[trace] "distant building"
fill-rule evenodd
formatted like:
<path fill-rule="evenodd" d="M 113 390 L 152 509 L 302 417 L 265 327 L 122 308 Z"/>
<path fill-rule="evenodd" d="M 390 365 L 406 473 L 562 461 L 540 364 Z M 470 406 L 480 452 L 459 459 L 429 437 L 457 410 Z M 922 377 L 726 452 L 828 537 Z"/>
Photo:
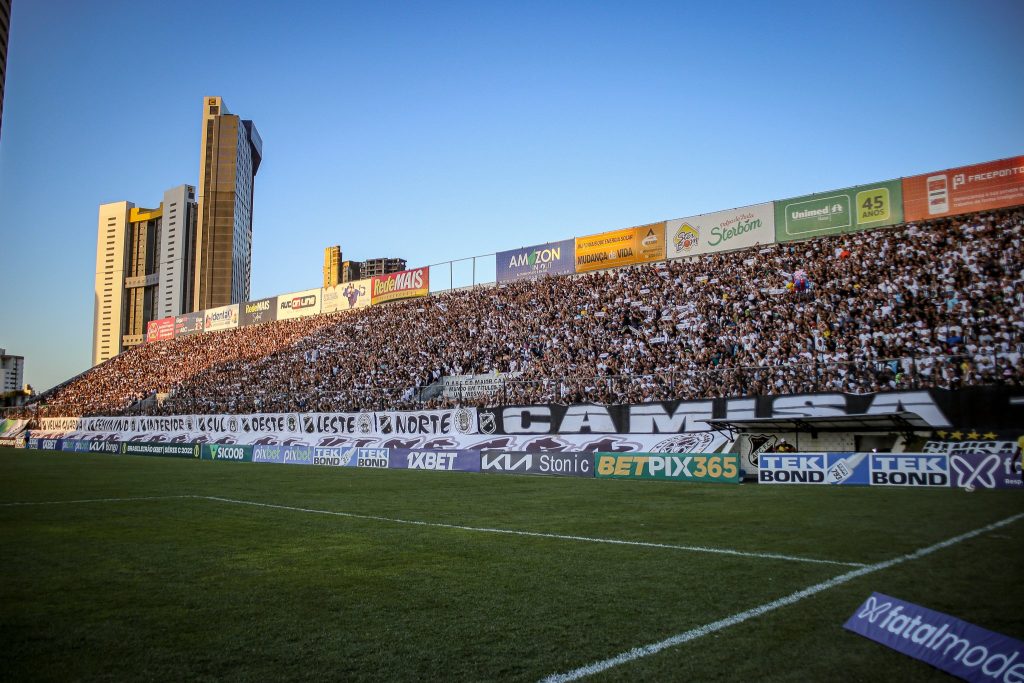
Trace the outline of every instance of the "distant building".
<path fill-rule="evenodd" d="M 0 348 L 0 393 L 4 393 L 12 391 L 21 391 L 23 387 L 24 371 L 24 360 L 23 356 L 8 355 L 6 349 Z"/>
<path fill-rule="evenodd" d="M 195 279 L 192 310 L 200 310 L 247 301 L 250 295 L 254 180 L 262 160 L 262 141 L 252 121 L 230 114 L 221 97 L 206 97 L 203 101 L 203 121 L 198 205 L 199 211 L 196 244 Z"/>
<path fill-rule="evenodd" d="M 0 131 L 2 131 L 2 119 L 7 55 L 11 18 L 12 0 L 0 0 Z"/>
<path fill-rule="evenodd" d="M 361 262 L 355 261 L 343 261 L 341 268 L 341 282 L 344 283 L 361 279 Z"/>
<path fill-rule="evenodd" d="M 182 185 L 166 191 L 163 201 L 157 209 L 138 208 L 133 203 L 125 201 L 100 205 L 99 212 L 96 266 L 93 356 L 93 365 L 103 362 L 127 348 L 142 344 L 148 321 L 191 312 L 194 250 L 197 210 L 195 186 Z"/>
<path fill-rule="evenodd" d="M 340 247 L 336 245 L 325 248 L 324 253 L 323 278 L 323 286 L 324 288 L 337 286 L 341 281 L 340 274 L 342 253 Z"/>
<path fill-rule="evenodd" d="M 393 258 L 379 258 L 365 261 L 361 263 L 360 274 L 362 278 L 368 278 L 381 275 L 385 275 L 406 270 L 407 262 L 405 259 Z"/>

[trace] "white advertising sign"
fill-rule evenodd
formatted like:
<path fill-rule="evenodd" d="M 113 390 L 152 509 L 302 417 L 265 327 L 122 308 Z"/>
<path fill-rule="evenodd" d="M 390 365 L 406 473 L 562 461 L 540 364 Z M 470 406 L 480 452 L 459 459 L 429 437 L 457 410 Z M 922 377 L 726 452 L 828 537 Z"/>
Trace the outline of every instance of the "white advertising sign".
<path fill-rule="evenodd" d="M 666 227 L 667 255 L 670 259 L 775 243 L 774 206 L 771 202 L 669 221 Z"/>
<path fill-rule="evenodd" d="M 322 289 L 318 288 L 281 295 L 277 297 L 277 320 L 291 319 L 319 314 L 321 310 Z"/>
<path fill-rule="evenodd" d="M 323 289 L 322 312 L 327 313 L 359 309 L 371 305 L 371 279 L 362 279 Z"/>

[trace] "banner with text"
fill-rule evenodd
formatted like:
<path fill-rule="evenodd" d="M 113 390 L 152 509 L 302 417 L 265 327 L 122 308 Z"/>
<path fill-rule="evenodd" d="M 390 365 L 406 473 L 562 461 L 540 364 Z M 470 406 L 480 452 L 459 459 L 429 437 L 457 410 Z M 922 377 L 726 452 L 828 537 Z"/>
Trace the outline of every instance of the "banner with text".
<path fill-rule="evenodd" d="M 155 320 L 149 321 L 147 325 L 146 342 L 149 343 L 173 339 L 175 335 L 175 318 L 173 316 Z"/>
<path fill-rule="evenodd" d="M 441 380 L 443 397 L 465 401 L 474 400 L 490 397 L 501 392 L 507 379 L 514 379 L 521 376 L 523 372 L 510 372 L 478 375 L 455 375 L 443 376 Z"/>
<path fill-rule="evenodd" d="M 759 484 L 818 484 L 917 487 L 947 487 L 951 486 L 950 469 L 950 457 L 946 455 L 923 453 L 894 453 L 841 452 L 837 453 L 764 453 L 759 456 L 758 469 Z"/>
<path fill-rule="evenodd" d="M 891 180 L 778 201 L 774 202 L 776 240 L 780 242 L 826 236 L 903 223 L 903 205 L 902 186 L 900 180 Z"/>
<path fill-rule="evenodd" d="M 730 483 L 738 483 L 741 477 L 739 455 L 735 453 L 699 453 L 682 455 L 643 453 L 596 453 L 595 458 L 595 470 L 597 478 L 628 479 L 656 479 L 682 481 Z"/>
<path fill-rule="evenodd" d="M 413 469 L 424 470 L 480 472 L 480 455 L 479 451 L 457 450 L 433 450 L 393 449 L 390 456 L 389 467 L 397 469 Z"/>
<path fill-rule="evenodd" d="M 239 306 L 237 303 L 217 308 L 204 310 L 204 331 L 210 332 L 237 328 L 239 318 L 238 314 Z"/>
<path fill-rule="evenodd" d="M 244 326 L 269 322 L 276 320 L 276 297 L 270 297 L 241 304 L 240 321 L 240 326 Z"/>
<path fill-rule="evenodd" d="M 575 272 L 585 272 L 661 260 L 666 258 L 665 230 L 665 221 L 642 226 L 611 231 L 575 239 Z"/>
<path fill-rule="evenodd" d="M 594 477 L 594 452 L 557 452 L 551 451 L 537 452 L 502 450 L 483 450 L 480 454 L 479 470 L 485 473 L 508 474 L 533 474 L 559 476 Z"/>
<path fill-rule="evenodd" d="M 562 241 L 500 252 L 496 253 L 496 279 L 498 283 L 542 277 L 548 275 L 560 275 L 575 273 L 575 241 L 571 239 Z"/>
<path fill-rule="evenodd" d="M 373 305 L 390 301 L 409 298 L 429 296 L 429 268 L 424 267 L 386 275 L 373 277 L 371 285 L 371 296 Z"/>
<path fill-rule="evenodd" d="M 321 310 L 321 299 L 322 289 L 318 288 L 281 295 L 277 297 L 276 314 L 278 320 L 292 319 L 319 314 Z"/>
<path fill-rule="evenodd" d="M 874 591 L 855 611 L 842 626 L 848 630 L 967 681 L 999 683 L 1024 680 L 1024 642 L 983 628 L 955 617 Z"/>
<path fill-rule="evenodd" d="M 205 324 L 204 311 L 199 311 L 182 315 L 175 317 L 174 328 L 174 336 L 180 336 L 202 332 L 204 331 Z"/>
<path fill-rule="evenodd" d="M 904 178 L 902 182 L 905 217 L 907 221 L 917 221 L 972 212 L 989 210 L 1024 204 L 1024 155 L 1011 158 Z"/>
<path fill-rule="evenodd" d="M 362 279 L 323 289 L 322 312 L 327 313 L 360 309 L 371 305 L 371 299 L 372 279 Z"/>
<path fill-rule="evenodd" d="M 669 221 L 666 225 L 668 258 L 677 258 L 775 243 L 775 207 L 771 202 L 756 205 Z"/>

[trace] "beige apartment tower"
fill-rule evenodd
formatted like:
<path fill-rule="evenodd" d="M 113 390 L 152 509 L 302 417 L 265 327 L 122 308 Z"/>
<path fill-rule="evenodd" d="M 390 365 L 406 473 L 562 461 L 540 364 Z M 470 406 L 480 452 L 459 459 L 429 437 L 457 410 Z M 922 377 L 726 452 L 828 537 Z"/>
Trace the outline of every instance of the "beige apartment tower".
<path fill-rule="evenodd" d="M 203 118 L 195 266 L 192 310 L 202 310 L 230 304 L 248 301 L 250 294 L 254 179 L 262 159 L 262 141 L 252 121 L 230 114 L 221 97 L 206 97 L 203 101 Z"/>
<path fill-rule="evenodd" d="M 341 282 L 340 273 L 342 257 L 340 246 L 336 245 L 325 248 L 324 253 L 323 278 L 323 287 L 327 288 L 336 286 Z"/>
<path fill-rule="evenodd" d="M 182 185 L 166 191 L 159 207 L 154 209 L 141 208 L 126 200 L 99 206 L 96 262 L 93 355 L 92 362 L 96 365 L 131 347 L 143 344 L 149 321 L 191 312 L 193 273 L 193 244 L 197 210 L 194 186 Z"/>

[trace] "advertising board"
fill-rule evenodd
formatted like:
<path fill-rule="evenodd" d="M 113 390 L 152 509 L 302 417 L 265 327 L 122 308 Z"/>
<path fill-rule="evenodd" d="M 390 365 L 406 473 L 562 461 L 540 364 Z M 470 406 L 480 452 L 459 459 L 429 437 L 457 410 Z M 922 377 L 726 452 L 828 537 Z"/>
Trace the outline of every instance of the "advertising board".
<path fill-rule="evenodd" d="M 175 317 L 174 332 L 174 336 L 181 336 L 204 331 L 205 316 L 204 318 L 205 311 L 199 311 L 182 315 Z"/>
<path fill-rule="evenodd" d="M 322 305 L 321 309 L 323 313 L 354 310 L 366 307 L 371 304 L 371 293 L 372 283 L 371 279 L 362 279 L 323 289 Z"/>
<path fill-rule="evenodd" d="M 175 335 L 175 318 L 173 316 L 147 322 L 146 343 L 150 343 L 172 339 Z"/>
<path fill-rule="evenodd" d="M 891 180 L 777 201 L 774 203 L 776 240 L 780 242 L 832 235 L 903 223 L 903 206 L 902 185 L 899 180 Z"/>
<path fill-rule="evenodd" d="M 237 327 L 239 318 L 238 313 L 239 307 L 238 303 L 225 306 L 204 310 L 204 331 L 209 332 L 233 329 Z"/>
<path fill-rule="evenodd" d="M 666 225 L 667 258 L 678 258 L 775 243 L 775 219 L 774 206 L 771 202 L 668 221 Z"/>
<path fill-rule="evenodd" d="M 253 458 L 253 446 L 249 445 L 227 444 L 203 444 L 201 450 L 201 459 L 206 460 L 241 462 L 252 462 Z"/>
<path fill-rule="evenodd" d="M 698 453 L 682 455 L 653 453 L 596 453 L 595 458 L 595 469 L 597 478 L 626 479 L 655 479 L 681 481 L 730 483 L 738 483 L 740 479 L 740 461 L 738 453 Z"/>
<path fill-rule="evenodd" d="M 429 268 L 423 267 L 415 269 L 373 277 L 371 284 L 371 300 L 374 305 L 390 301 L 409 298 L 429 296 Z"/>
<path fill-rule="evenodd" d="M 1005 453 L 961 453 L 949 455 L 950 485 L 959 488 L 982 488 L 986 489 L 1005 488 L 1024 489 L 1024 480 L 1020 471 L 1021 462 L 1019 457 Z"/>
<path fill-rule="evenodd" d="M 390 457 L 390 448 L 332 447 L 318 447 L 312 447 L 312 464 L 317 465 L 340 467 L 352 467 L 385 469 L 389 467 Z"/>
<path fill-rule="evenodd" d="M 496 253 L 496 279 L 498 283 L 549 276 L 571 274 L 575 272 L 575 241 L 571 239 Z"/>
<path fill-rule="evenodd" d="M 966 681 L 1010 682 L 1024 680 L 1024 642 L 978 626 L 947 614 L 877 592 L 873 592 L 855 611 L 843 625 L 845 629 L 879 643 Z"/>
<path fill-rule="evenodd" d="M 413 469 L 424 470 L 480 472 L 480 455 L 479 451 L 459 450 L 429 450 L 407 449 L 392 449 L 390 456 L 389 467 L 397 469 Z"/>
<path fill-rule="evenodd" d="M 843 485 L 870 485 L 870 463 L 867 458 L 868 453 L 762 453 L 758 459 L 758 482 L 766 484 L 820 484 Z"/>
<path fill-rule="evenodd" d="M 511 474 L 531 474 L 561 476 L 594 477 L 593 453 L 579 452 L 535 452 L 492 450 L 485 450 L 480 453 L 480 471 L 486 473 Z"/>
<path fill-rule="evenodd" d="M 305 445 L 267 445 L 257 444 L 252 447 L 252 463 L 301 464 L 307 465 L 313 462 L 312 448 Z"/>
<path fill-rule="evenodd" d="M 665 230 L 666 226 L 665 221 L 642 226 L 605 232 L 575 239 L 575 272 L 586 272 L 647 262 L 662 260 L 666 258 Z"/>
<path fill-rule="evenodd" d="M 321 309 L 322 288 L 306 290 L 277 296 L 276 313 L 276 319 L 281 320 L 292 319 L 319 314 Z"/>
<path fill-rule="evenodd" d="M 239 326 L 244 326 L 269 322 L 276 320 L 276 297 L 272 297 L 244 303 L 240 305 Z"/>
<path fill-rule="evenodd" d="M 759 456 L 758 481 L 763 484 L 815 484 L 926 487 L 950 487 L 950 456 L 942 454 L 918 453 L 872 453 L 840 452 L 836 453 L 764 453 Z"/>
<path fill-rule="evenodd" d="M 161 457 L 200 458 L 200 444 L 167 443 L 161 442 L 120 442 L 121 455 L 154 456 Z"/>
<path fill-rule="evenodd" d="M 1011 158 L 983 163 L 904 178 L 902 184 L 905 220 L 917 221 L 972 212 L 989 210 L 1024 204 L 1024 155 Z"/>

